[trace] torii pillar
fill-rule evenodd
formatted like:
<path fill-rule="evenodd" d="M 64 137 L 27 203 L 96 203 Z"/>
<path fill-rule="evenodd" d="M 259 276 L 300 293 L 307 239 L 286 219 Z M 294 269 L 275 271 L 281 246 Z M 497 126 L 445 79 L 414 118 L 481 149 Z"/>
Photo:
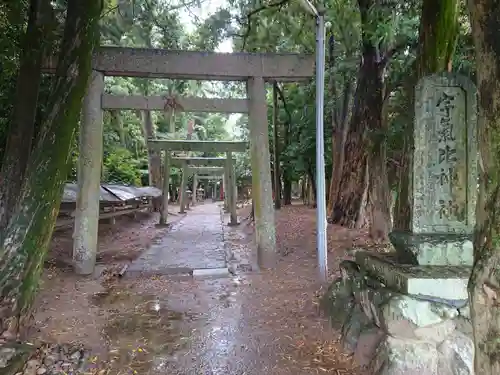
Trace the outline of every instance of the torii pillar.
<path fill-rule="evenodd" d="M 158 226 L 167 226 L 168 211 L 169 197 L 168 198 L 169 193 L 170 171 L 170 150 L 164 150 L 164 158 L 163 181 L 162 202 L 162 206 L 160 214 L 160 218 Z"/>
<path fill-rule="evenodd" d="M 193 181 L 192 198 L 192 206 L 195 206 L 197 202 L 197 190 L 198 180 L 197 175 L 195 172 L 193 175 Z"/>
<path fill-rule="evenodd" d="M 230 226 L 234 226 L 238 225 L 235 195 L 235 180 L 234 168 L 233 163 L 232 152 L 226 152 L 226 161 L 225 176 L 227 176 L 226 185 L 227 190 L 226 195 L 227 204 L 229 209 L 230 215 L 230 222 L 228 223 Z"/>
<path fill-rule="evenodd" d="M 225 171 L 222 181 L 223 207 L 224 212 L 228 212 L 229 211 L 228 198 L 228 188 L 227 171 Z"/>
<path fill-rule="evenodd" d="M 103 73 L 93 70 L 86 95 L 84 99 L 82 115 L 80 124 L 79 143 L 79 156 L 77 169 L 78 191 L 76 206 L 73 240 L 73 263 L 76 274 L 87 275 L 94 273 L 98 244 L 98 232 L 100 201 L 100 184 L 103 148 L 103 112 L 101 106 L 101 96 L 104 90 L 104 77 Z"/>
<path fill-rule="evenodd" d="M 249 101 L 249 115 L 250 143 L 252 174 L 252 197 L 254 205 L 255 215 L 255 232 L 259 267 L 267 268 L 271 268 L 276 265 L 277 257 L 274 204 L 273 206 L 268 128 L 265 80 L 261 77 L 252 77 L 247 82 L 247 89 Z"/>
<path fill-rule="evenodd" d="M 186 193 L 188 178 L 188 167 L 186 162 L 184 162 L 182 168 L 182 173 L 181 184 L 179 194 L 180 208 L 179 213 L 183 214 L 185 213 L 186 197 Z"/>

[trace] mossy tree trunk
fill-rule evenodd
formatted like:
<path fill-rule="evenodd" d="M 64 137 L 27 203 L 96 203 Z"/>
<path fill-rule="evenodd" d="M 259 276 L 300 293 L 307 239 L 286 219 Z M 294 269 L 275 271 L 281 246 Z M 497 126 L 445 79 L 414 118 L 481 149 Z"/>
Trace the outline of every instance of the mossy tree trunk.
<path fill-rule="evenodd" d="M 92 53 L 99 40 L 98 20 L 102 9 L 102 0 L 73 0 L 68 2 L 64 34 L 54 82 L 49 99 L 47 115 L 42 127 L 42 132 L 29 159 L 19 201 L 5 231 L 5 238 L 0 249 L 0 327 L 1 335 L 6 341 L 3 346 L 16 347 L 16 341 L 26 339 L 31 320 L 31 307 L 39 282 L 44 260 L 57 215 L 69 164 L 71 146 L 80 115 L 81 108 L 91 71 L 91 63 Z M 15 367 L 0 369 L 0 373 L 6 374 L 16 373 Z M 15 363 L 16 355 L 11 362 Z"/>
<path fill-rule="evenodd" d="M 369 227 L 373 236 L 385 238 L 388 230 L 386 221 L 390 221 L 388 195 L 388 182 L 385 170 L 385 141 L 382 136 L 384 129 L 382 119 L 384 83 L 383 78 L 388 57 L 382 56 L 378 48 L 373 45 L 369 30 L 372 22 L 369 18 L 372 7 L 376 5 L 373 0 L 358 0 L 361 17 L 362 31 L 362 63 L 359 71 L 351 120 L 348 128 L 343 151 L 344 155 L 344 160 L 338 184 L 338 191 L 329 222 L 352 228 L 364 226 Z"/>
<path fill-rule="evenodd" d="M 22 44 L 22 50 L 20 60 L 20 68 L 18 74 L 14 108 L 7 141 L 7 145 L 0 173 L 0 229 L 4 230 L 14 210 L 19 197 L 21 187 L 32 146 L 35 129 L 35 121 L 41 74 L 42 62 L 47 45 L 48 35 L 52 26 L 52 8 L 49 0 L 31 0 L 29 6 L 28 26 Z"/>
<path fill-rule="evenodd" d="M 415 69 L 411 77 L 406 80 L 405 89 L 409 98 L 409 109 L 412 113 L 411 119 L 414 119 L 414 87 L 418 80 L 429 74 L 450 70 L 452 57 L 456 46 L 458 35 L 458 26 L 459 4 L 458 0 L 424 0 L 422 6 L 419 37 L 419 44 Z M 411 187 L 412 171 L 411 167 L 413 146 L 413 121 L 409 121 L 404 130 L 404 148 L 401 156 L 399 173 L 398 190 L 394 212 L 394 227 L 399 230 L 409 231 L 411 224 L 411 210 L 412 200 Z"/>
<path fill-rule="evenodd" d="M 477 81 L 479 93 L 479 111 L 478 134 L 480 156 L 479 161 L 480 180 L 479 185 L 479 196 L 476 215 L 476 236 L 474 242 L 474 265 L 469 284 L 469 296 L 471 304 L 471 315 L 473 326 L 475 349 L 474 365 L 476 374 L 487 375 L 496 375 L 500 373 L 500 221 L 500 44 L 497 36 L 500 29 L 500 9 L 496 0 L 469 0 L 468 4 L 476 53 L 477 69 Z"/>

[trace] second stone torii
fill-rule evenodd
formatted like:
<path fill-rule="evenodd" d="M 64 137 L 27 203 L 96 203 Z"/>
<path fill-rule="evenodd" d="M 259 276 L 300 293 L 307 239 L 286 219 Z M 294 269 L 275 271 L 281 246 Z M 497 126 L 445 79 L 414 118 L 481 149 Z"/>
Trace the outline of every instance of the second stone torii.
<path fill-rule="evenodd" d="M 193 186 L 192 205 L 196 205 L 196 194 L 195 194 L 197 187 L 198 183 L 198 179 L 202 178 L 206 179 L 206 175 L 210 175 L 212 179 L 218 178 L 219 179 L 225 176 L 223 167 L 207 167 L 189 166 L 188 171 L 189 175 L 193 176 Z M 228 209 L 227 205 L 227 201 L 225 199 L 225 209 Z M 235 190 L 236 181 L 235 179 L 233 189 Z"/>
<path fill-rule="evenodd" d="M 164 151 L 163 205 L 160 217 L 160 225 L 166 225 L 168 213 L 168 195 L 170 175 L 170 166 L 175 165 L 183 168 L 183 174 L 180 193 L 181 195 L 181 213 L 183 211 L 185 200 L 184 196 L 187 184 L 188 174 L 188 167 L 195 166 L 219 167 L 224 166 L 224 174 L 227 181 L 228 188 L 227 201 L 230 212 L 230 225 L 237 225 L 236 200 L 235 191 L 233 187 L 235 184 L 234 165 L 233 152 L 245 152 L 248 146 L 248 142 L 218 141 L 172 140 L 148 140 L 148 146 L 157 151 Z M 226 153 L 226 158 L 194 157 L 177 157 L 173 158 L 169 155 L 173 151 L 217 152 Z"/>

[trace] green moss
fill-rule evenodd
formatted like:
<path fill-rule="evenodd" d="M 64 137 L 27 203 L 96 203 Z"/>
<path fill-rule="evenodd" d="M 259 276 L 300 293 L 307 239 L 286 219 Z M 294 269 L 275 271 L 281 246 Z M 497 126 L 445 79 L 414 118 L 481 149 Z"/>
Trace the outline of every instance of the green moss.
<path fill-rule="evenodd" d="M 0 291 L 3 299 L 12 298 L 16 300 L 13 313 L 21 316 L 28 315 L 37 288 L 45 257 L 57 215 L 62 195 L 62 191 L 69 166 L 71 145 L 80 116 L 81 106 L 91 72 L 91 64 L 92 52 L 99 39 L 98 21 L 102 7 L 101 0 L 80 0 L 69 3 L 61 56 L 63 61 L 58 65 L 56 81 L 49 101 L 52 115 L 47 118 L 43 126 L 43 133 L 38 142 L 28 165 L 27 176 L 22 188 L 20 204 L 7 227 L 4 245 L 1 252 L 3 256 L 0 272 Z M 78 73 L 75 78 L 68 72 L 77 66 Z"/>

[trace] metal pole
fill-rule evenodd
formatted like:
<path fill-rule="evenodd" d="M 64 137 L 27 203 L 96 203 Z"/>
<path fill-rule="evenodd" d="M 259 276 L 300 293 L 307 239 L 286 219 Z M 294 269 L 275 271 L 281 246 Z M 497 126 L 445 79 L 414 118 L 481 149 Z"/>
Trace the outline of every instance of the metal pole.
<path fill-rule="evenodd" d="M 325 31 L 324 14 L 320 12 L 316 18 L 317 25 L 316 32 L 316 95 L 316 182 L 317 190 L 316 194 L 317 206 L 316 215 L 317 213 L 317 243 L 319 276 L 322 282 L 326 282 L 328 278 L 327 253 L 327 238 L 326 234 L 327 228 L 326 205 L 325 169 L 324 146 L 324 82 L 325 60 Z"/>

